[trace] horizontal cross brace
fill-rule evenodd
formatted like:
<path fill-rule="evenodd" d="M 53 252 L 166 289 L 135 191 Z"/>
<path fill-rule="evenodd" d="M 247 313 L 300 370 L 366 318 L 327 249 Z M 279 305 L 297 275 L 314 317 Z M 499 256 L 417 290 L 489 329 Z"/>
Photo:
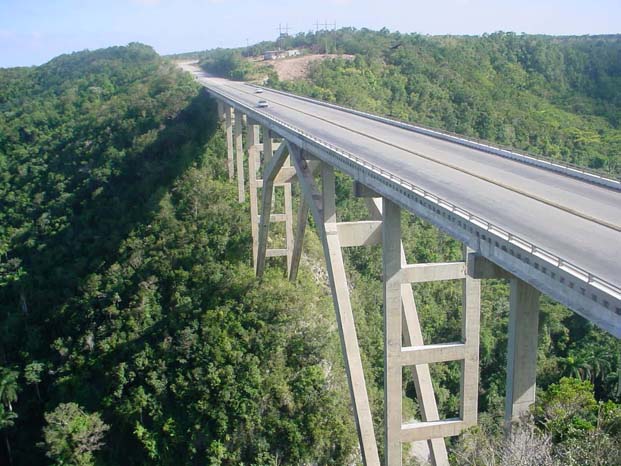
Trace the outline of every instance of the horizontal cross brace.
<path fill-rule="evenodd" d="M 266 254 L 267 257 L 276 257 L 287 256 L 288 249 L 267 249 Z"/>
<path fill-rule="evenodd" d="M 402 443 L 431 439 L 432 438 L 440 438 L 459 435 L 461 431 L 470 426 L 469 424 L 458 418 L 453 419 L 441 420 L 435 421 L 419 422 L 403 424 L 400 433 L 400 438 Z"/>
<path fill-rule="evenodd" d="M 341 247 L 368 246 L 379 244 L 381 240 L 381 221 L 358 221 L 354 222 L 343 222 L 337 223 L 337 228 L 341 245 Z"/>
<path fill-rule="evenodd" d="M 465 343 L 448 343 L 446 344 L 438 344 L 403 347 L 401 350 L 400 358 L 402 366 L 410 366 L 460 360 L 465 359 Z"/>
<path fill-rule="evenodd" d="M 446 263 L 411 264 L 403 266 L 400 272 L 401 281 L 403 284 L 412 283 L 417 283 L 446 280 L 463 279 L 466 275 L 466 266 L 465 262 L 449 262 Z"/>
<path fill-rule="evenodd" d="M 274 180 L 274 185 L 280 185 L 290 183 L 295 179 L 296 173 L 294 167 L 282 167 L 278 174 L 276 176 Z M 257 180 L 257 185 L 259 188 L 263 186 L 263 180 Z"/>
<path fill-rule="evenodd" d="M 285 222 L 287 218 L 286 214 L 282 213 L 283 214 L 270 214 L 270 222 Z M 260 222 L 261 216 L 262 215 L 258 215 L 257 217 L 257 221 Z"/>

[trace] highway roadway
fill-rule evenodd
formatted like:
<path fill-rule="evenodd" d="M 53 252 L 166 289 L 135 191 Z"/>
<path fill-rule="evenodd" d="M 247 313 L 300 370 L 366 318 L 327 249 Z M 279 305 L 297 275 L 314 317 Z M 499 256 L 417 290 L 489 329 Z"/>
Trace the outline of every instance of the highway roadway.
<path fill-rule="evenodd" d="M 265 89 L 262 94 L 255 94 L 254 88 L 243 83 L 210 77 L 195 67 L 187 65 L 183 67 L 194 73 L 201 83 L 257 110 L 277 118 L 314 136 L 370 162 L 564 259 L 621 288 L 621 192 L 610 189 L 447 141 L 417 133 L 340 110 Z M 266 100 L 270 105 L 266 108 L 256 109 L 258 100 Z"/>

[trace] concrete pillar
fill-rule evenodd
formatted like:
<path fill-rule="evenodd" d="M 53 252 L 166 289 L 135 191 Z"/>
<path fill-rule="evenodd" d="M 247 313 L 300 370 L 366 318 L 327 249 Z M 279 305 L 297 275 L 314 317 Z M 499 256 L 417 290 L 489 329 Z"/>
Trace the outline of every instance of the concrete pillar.
<path fill-rule="evenodd" d="M 476 426 L 478 410 L 479 351 L 480 329 L 480 280 L 474 278 L 467 272 L 462 284 L 462 339 L 465 345 L 465 356 L 462 362 L 460 417 L 466 426 Z M 475 252 L 464 246 L 464 257 L 466 269 L 472 269 L 467 265 L 475 259 Z"/>
<path fill-rule="evenodd" d="M 234 126 L 235 132 L 235 149 L 237 161 L 238 191 L 238 199 L 241 204 L 245 201 L 245 187 L 243 143 L 242 126 L 243 115 L 240 110 L 235 110 L 235 122 Z"/>
<path fill-rule="evenodd" d="M 528 412 L 529 408 L 535 401 L 537 358 L 539 303 L 540 292 L 525 282 L 517 278 L 511 278 L 510 283 L 510 310 L 508 330 L 508 347 L 505 413 L 505 425 L 508 434 L 514 421 L 518 421 L 521 416 Z"/>
<path fill-rule="evenodd" d="M 234 177 L 234 159 L 233 136 L 233 108 L 227 105 L 225 109 L 225 127 L 227 146 L 227 162 L 229 179 L 232 180 Z"/>
<path fill-rule="evenodd" d="M 253 252 L 253 265 L 256 269 L 257 262 L 259 222 L 258 205 L 258 195 L 257 178 L 259 151 L 257 145 L 259 142 L 259 126 L 249 123 L 246 128 L 247 130 L 247 145 L 249 192 L 251 223 L 252 246 Z"/>
<path fill-rule="evenodd" d="M 401 214 L 400 207 L 391 201 L 383 198 L 383 218 L 382 231 L 384 294 L 384 404 L 385 426 L 385 464 L 392 466 L 401 466 L 402 462 L 401 430 L 402 422 L 402 366 L 400 359 L 402 344 L 402 335 L 401 280 L 399 276 L 401 269 Z"/>

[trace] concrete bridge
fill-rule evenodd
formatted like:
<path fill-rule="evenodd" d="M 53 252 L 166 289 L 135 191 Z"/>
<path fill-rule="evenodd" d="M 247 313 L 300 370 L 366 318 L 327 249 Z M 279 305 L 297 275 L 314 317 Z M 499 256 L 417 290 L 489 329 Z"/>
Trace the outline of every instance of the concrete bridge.
<path fill-rule="evenodd" d="M 226 131 L 229 177 L 237 179 L 240 203 L 249 192 L 255 269 L 261 277 L 269 257 L 286 256 L 289 279 L 296 280 L 309 210 L 323 246 L 363 461 L 368 466 L 380 464 L 341 248 L 382 244 L 384 292 L 385 465 L 402 465 L 402 443 L 427 440 L 434 464 L 448 465 L 444 437 L 456 435 L 477 423 L 480 298 L 480 279 L 504 278 L 510 281 L 510 308 L 505 422 L 508 429 L 535 401 L 539 298 L 542 292 L 619 338 L 621 334 L 621 182 L 567 164 L 551 162 L 456 136 L 273 90 L 265 89 L 207 76 L 194 65 L 184 65 L 217 101 Z M 411 283 L 460 279 L 463 284 L 462 340 L 442 345 L 423 341 Z M 407 264 L 401 240 L 401 211 L 405 209 L 436 226 L 464 244 L 463 261 L 450 263 Z M 460 416 L 440 420 L 428 364 L 460 360 L 462 373 Z M 355 195 L 365 199 L 370 216 L 357 222 L 338 222 L 335 204 L 335 169 L 353 178 Z M 411 368 L 422 422 L 402 422 L 402 367 Z M 284 222 L 285 248 L 268 249 L 270 222 Z M 272 213 L 274 188 L 284 189 L 284 212 Z M 291 183 L 298 182 L 302 194 L 294 223 Z M 269 106 L 258 108 L 257 100 L 265 100 Z"/>

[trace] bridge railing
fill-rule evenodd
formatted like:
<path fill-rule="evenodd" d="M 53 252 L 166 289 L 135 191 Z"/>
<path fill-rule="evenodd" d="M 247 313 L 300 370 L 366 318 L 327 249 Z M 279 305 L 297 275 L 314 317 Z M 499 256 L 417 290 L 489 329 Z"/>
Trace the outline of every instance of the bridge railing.
<path fill-rule="evenodd" d="M 613 175 L 594 169 L 584 167 L 568 162 L 540 155 L 536 155 L 523 151 L 517 151 L 512 148 L 473 137 L 466 138 L 462 135 L 424 125 L 408 123 L 331 103 L 322 101 L 276 89 L 268 88 L 270 91 L 327 107 L 336 109 L 418 133 L 455 143 L 523 163 L 558 172 L 617 190 L 621 191 L 621 180 Z M 260 87 L 255 85 L 248 84 L 253 87 Z"/>
<path fill-rule="evenodd" d="M 253 108 L 253 112 L 278 125 L 284 127 L 310 141 L 362 166 L 388 180 L 399 185 L 421 197 L 437 205 L 491 233 L 507 241 L 511 244 L 588 283 L 606 292 L 621 298 L 621 288 L 574 264 L 549 251 L 534 244 L 450 202 L 388 171 L 341 148 L 260 110 Z M 236 104 L 241 108 L 249 108 L 247 104 L 241 102 L 227 94 L 209 88 L 209 91 L 222 96 Z"/>

